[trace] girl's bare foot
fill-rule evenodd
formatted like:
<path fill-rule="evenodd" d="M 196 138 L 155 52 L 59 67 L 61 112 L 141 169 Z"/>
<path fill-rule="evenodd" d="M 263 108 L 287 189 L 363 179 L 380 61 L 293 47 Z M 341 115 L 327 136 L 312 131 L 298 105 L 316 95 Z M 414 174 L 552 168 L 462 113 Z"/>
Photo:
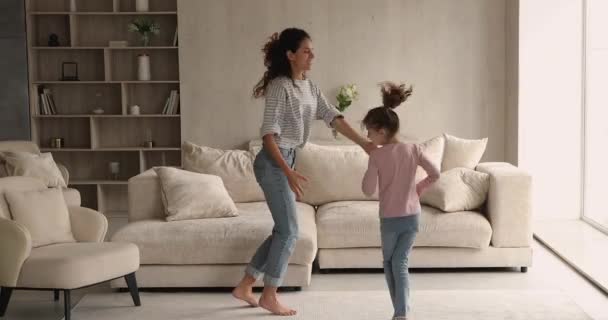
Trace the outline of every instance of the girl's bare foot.
<path fill-rule="evenodd" d="M 263 293 L 259 301 L 259 306 L 267 310 L 276 315 L 287 316 L 291 316 L 296 315 L 296 311 L 292 309 L 282 305 L 278 300 L 276 295 L 267 294 Z"/>
<path fill-rule="evenodd" d="M 234 297 L 247 303 L 253 307 L 257 307 L 258 303 L 252 292 L 252 286 L 255 282 L 255 278 L 246 275 L 232 292 L 232 294 Z"/>

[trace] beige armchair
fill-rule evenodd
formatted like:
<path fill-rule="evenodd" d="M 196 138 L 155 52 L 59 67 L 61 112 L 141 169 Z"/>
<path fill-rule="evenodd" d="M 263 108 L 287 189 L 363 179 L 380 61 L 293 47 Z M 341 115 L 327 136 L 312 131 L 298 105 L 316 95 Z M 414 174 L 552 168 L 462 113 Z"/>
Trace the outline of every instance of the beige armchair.
<path fill-rule="evenodd" d="M 54 244 L 33 248 L 31 235 L 25 226 L 12 219 L 10 206 L 5 197 L 6 191 L 19 191 L 42 190 L 47 188 L 40 180 L 26 177 L 0 177 L 0 317 L 4 316 L 13 290 L 17 289 L 54 291 L 56 302 L 59 298 L 59 292 L 63 290 L 64 296 L 65 319 L 70 320 L 70 292 L 73 290 L 124 277 L 128 285 L 134 303 L 139 307 L 140 301 L 135 275 L 139 267 L 139 251 L 136 245 L 129 243 L 103 242 L 108 226 L 106 217 L 97 211 L 77 206 L 68 206 L 72 233 L 77 242 Z"/>
<path fill-rule="evenodd" d="M 0 141 L 0 152 L 4 151 L 23 152 L 27 152 L 37 154 L 41 153 L 37 144 L 31 141 L 19 140 Z M 67 203 L 72 206 L 80 206 L 81 202 L 80 193 L 76 189 L 70 188 L 63 188 L 62 190 Z M 69 171 L 62 163 L 56 163 L 67 185 L 69 185 Z M 7 176 L 2 159 L 0 159 L 0 178 Z"/>

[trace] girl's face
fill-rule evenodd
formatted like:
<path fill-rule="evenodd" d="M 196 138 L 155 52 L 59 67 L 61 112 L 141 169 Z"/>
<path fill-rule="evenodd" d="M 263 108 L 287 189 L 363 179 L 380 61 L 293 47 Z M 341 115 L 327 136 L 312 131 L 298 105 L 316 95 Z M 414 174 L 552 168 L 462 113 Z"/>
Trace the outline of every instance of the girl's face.
<path fill-rule="evenodd" d="M 367 128 L 367 136 L 374 144 L 379 145 L 383 145 L 387 143 L 388 141 L 387 137 L 387 133 L 385 129 L 376 129 L 368 127 Z"/>
<path fill-rule="evenodd" d="M 311 70 L 312 65 L 312 61 L 315 56 L 313 50 L 312 41 L 309 39 L 305 39 L 301 41 L 300 46 L 295 53 L 291 51 L 287 51 L 288 58 L 291 64 L 292 70 L 295 71 L 303 72 Z"/>

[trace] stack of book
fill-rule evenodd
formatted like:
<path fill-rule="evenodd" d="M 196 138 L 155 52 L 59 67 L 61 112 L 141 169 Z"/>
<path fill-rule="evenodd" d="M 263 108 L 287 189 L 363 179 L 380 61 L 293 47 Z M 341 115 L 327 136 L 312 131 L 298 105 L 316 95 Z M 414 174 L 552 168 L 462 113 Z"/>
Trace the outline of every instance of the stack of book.
<path fill-rule="evenodd" d="M 54 101 L 52 95 L 51 90 L 47 88 L 43 88 L 40 93 L 39 96 L 39 110 L 41 115 L 52 115 L 57 114 L 57 109 Z"/>
<path fill-rule="evenodd" d="M 179 94 L 177 90 L 171 90 L 170 94 L 166 101 L 165 105 L 163 109 L 162 114 L 179 114 Z"/>

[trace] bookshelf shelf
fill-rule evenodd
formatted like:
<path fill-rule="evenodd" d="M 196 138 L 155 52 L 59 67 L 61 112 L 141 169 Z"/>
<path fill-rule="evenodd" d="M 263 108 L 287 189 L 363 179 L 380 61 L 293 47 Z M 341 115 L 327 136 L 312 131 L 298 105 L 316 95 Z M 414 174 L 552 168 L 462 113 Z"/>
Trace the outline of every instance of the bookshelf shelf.
<path fill-rule="evenodd" d="M 158 15 L 177 15 L 177 11 L 159 11 L 137 12 L 129 12 L 97 11 L 83 12 L 61 11 L 31 11 L 28 15 L 37 16 L 55 16 L 59 15 L 68 16 L 93 16 L 97 15 L 116 16 L 142 16 L 149 15 L 153 16 Z"/>
<path fill-rule="evenodd" d="M 134 0 L 77 0 L 77 11 L 70 11 L 68 0 L 26 0 L 31 123 L 33 140 L 37 142 L 43 152 L 51 152 L 56 161 L 65 165 L 70 173 L 70 186 L 80 190 L 83 205 L 100 211 L 110 218 L 124 222 L 128 208 L 127 186 L 129 178 L 155 166 L 181 166 L 181 116 L 178 112 L 180 80 L 179 71 L 179 47 L 174 41 L 177 25 L 177 0 L 149 0 L 150 12 L 136 12 Z M 150 46 L 142 46 L 138 35 L 127 30 L 127 25 L 139 16 L 145 16 L 160 25 L 161 33 L 151 39 Z M 144 81 L 137 80 L 137 56 L 143 53 L 149 55 L 152 80 Z M 62 81 L 62 66 L 63 62 L 77 62 L 78 81 Z M 109 162 L 120 162 L 119 179 L 111 179 Z M 51 141 L 59 136 L 65 140 L 62 148 L 51 148 Z M 49 46 L 49 34 L 57 35 L 58 46 Z M 169 115 L 164 113 L 172 95 L 175 104 Z M 126 41 L 128 46 L 120 47 L 110 46 L 110 41 Z M 139 106 L 139 115 L 129 114 L 133 105 Z M 92 111 L 101 108 L 104 112 L 98 115 Z M 148 141 L 153 141 L 153 147 L 145 147 Z"/>
<path fill-rule="evenodd" d="M 80 84 L 127 84 L 131 83 L 134 84 L 178 84 L 181 82 L 178 80 L 158 80 L 140 81 L 136 80 L 124 81 L 107 81 L 103 80 L 99 81 L 67 81 L 52 80 L 48 81 L 33 81 L 32 84 L 63 84 L 67 85 Z"/>
<path fill-rule="evenodd" d="M 178 118 L 181 116 L 178 114 L 152 114 L 132 115 L 128 115 L 116 114 L 112 115 L 108 114 L 104 115 L 93 115 L 89 114 L 75 115 L 77 114 L 69 115 L 60 115 L 56 114 L 54 115 L 34 115 L 33 118 L 48 118 L 52 119 L 57 118 L 112 118 Z"/>
<path fill-rule="evenodd" d="M 93 46 L 86 47 L 84 46 L 75 47 L 61 46 L 55 47 L 41 46 L 32 47 L 33 50 L 106 50 L 104 49 L 113 50 L 176 50 L 179 48 L 176 46 L 150 46 L 146 47 L 138 46 L 120 47 L 98 46 L 97 47 Z"/>

